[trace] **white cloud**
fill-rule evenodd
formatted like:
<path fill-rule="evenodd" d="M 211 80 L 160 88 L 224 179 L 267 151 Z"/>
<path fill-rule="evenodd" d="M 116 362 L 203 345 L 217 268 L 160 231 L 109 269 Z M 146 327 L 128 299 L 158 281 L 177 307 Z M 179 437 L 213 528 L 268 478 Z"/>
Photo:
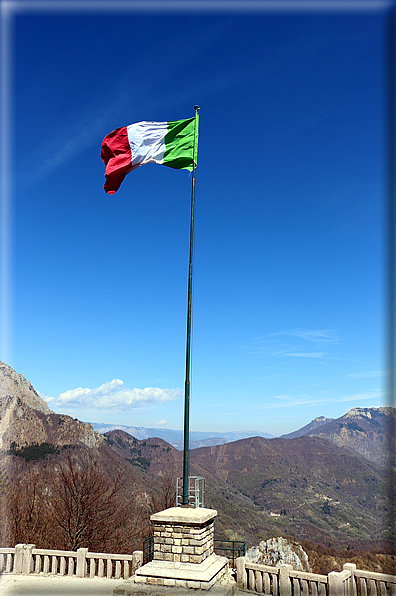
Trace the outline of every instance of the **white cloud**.
<path fill-rule="evenodd" d="M 343 376 L 354 379 L 372 378 L 381 377 L 385 375 L 385 372 L 381 371 L 366 371 L 368 372 L 352 373 Z"/>
<path fill-rule="evenodd" d="M 167 420 L 162 420 L 156 423 L 159 427 L 159 425 L 163 425 L 167 423 Z"/>
<path fill-rule="evenodd" d="M 368 392 L 350 395 L 351 396 L 344 396 L 340 399 L 337 401 L 344 402 L 360 402 L 366 400 L 379 400 L 383 395 L 379 389 L 375 389 L 375 390 Z"/>
<path fill-rule="evenodd" d="M 182 391 L 180 388 L 172 389 L 165 389 L 150 387 L 143 389 L 136 388 L 132 389 L 126 388 L 122 380 L 117 379 L 113 380 L 93 389 L 79 387 L 62 393 L 56 398 L 45 397 L 46 401 L 50 402 L 52 407 L 56 406 L 59 408 L 67 407 L 90 408 L 123 411 L 152 404 L 179 400 L 182 396 Z"/>

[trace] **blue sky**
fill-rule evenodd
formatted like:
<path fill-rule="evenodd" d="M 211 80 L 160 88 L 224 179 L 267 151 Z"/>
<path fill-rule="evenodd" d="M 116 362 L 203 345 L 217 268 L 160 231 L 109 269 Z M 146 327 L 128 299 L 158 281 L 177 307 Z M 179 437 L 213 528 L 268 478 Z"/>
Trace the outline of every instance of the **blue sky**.
<path fill-rule="evenodd" d="M 191 430 L 223 431 L 256 430 L 277 435 L 298 429 L 317 416 L 339 417 L 351 408 L 384 406 L 385 218 L 385 11 L 290 11 L 248 10 L 226 3 L 216 10 L 193 10 L 187 2 L 174 11 L 166 1 L 161 14 L 154 10 L 138 11 L 134 3 L 125 2 L 121 11 L 89 1 L 81 11 L 51 1 L 44 10 L 15 9 L 7 29 L 10 41 L 8 90 L 10 102 L 9 208 L 7 258 L 9 273 L 3 292 L 9 324 L 2 337 L 2 359 L 31 381 L 53 410 L 87 421 L 182 429 L 183 417 L 188 254 L 191 178 L 188 172 L 149 164 L 129 174 L 115 196 L 103 193 L 104 165 L 100 158 L 101 141 L 115 128 L 143 120 L 165 121 L 193 117 L 195 103 L 201 107 L 196 193 Z"/>

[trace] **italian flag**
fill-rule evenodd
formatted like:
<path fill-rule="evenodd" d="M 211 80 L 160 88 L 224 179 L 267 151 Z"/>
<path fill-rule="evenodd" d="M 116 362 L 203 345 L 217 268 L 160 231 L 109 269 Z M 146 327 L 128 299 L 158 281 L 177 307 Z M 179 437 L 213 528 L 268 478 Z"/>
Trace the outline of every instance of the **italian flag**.
<path fill-rule="evenodd" d="M 115 194 L 127 174 L 138 167 L 148 163 L 162 164 L 177 169 L 186 169 L 191 171 L 197 162 L 198 132 L 198 113 L 196 117 L 184 120 L 165 122 L 156 122 L 144 121 L 116 129 L 105 137 L 102 144 L 101 157 L 106 166 L 105 175 L 106 181 L 103 189 L 109 194 Z"/>

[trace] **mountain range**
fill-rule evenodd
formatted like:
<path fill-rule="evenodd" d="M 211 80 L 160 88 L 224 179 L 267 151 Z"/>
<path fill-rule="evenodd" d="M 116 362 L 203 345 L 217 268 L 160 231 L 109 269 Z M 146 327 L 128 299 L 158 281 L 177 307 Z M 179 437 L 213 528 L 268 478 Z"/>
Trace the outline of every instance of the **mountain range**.
<path fill-rule="evenodd" d="M 178 430 L 138 427 L 113 424 L 97 423 L 91 423 L 94 430 L 102 434 L 117 429 L 125 431 L 140 440 L 157 437 L 166 441 L 179 450 L 183 450 L 183 430 Z M 274 438 L 272 435 L 258 431 L 218 432 L 211 432 L 189 431 L 190 443 L 190 448 L 193 449 L 200 447 L 210 446 L 222 444 L 233 441 L 254 436 L 261 436 L 265 438 Z"/>
<path fill-rule="evenodd" d="M 300 429 L 281 436 L 282 439 L 293 439 L 304 436 L 316 436 L 321 437 L 341 447 L 352 449 L 368 459 L 381 465 L 385 465 L 388 454 L 395 449 L 395 409 L 387 407 L 373 408 L 355 407 L 337 419 L 327 418 L 323 416 L 316 418 Z M 94 430 L 102 434 L 115 430 L 122 430 L 140 440 L 157 437 L 163 439 L 179 450 L 183 450 L 183 432 L 178 430 L 162 429 L 95 423 L 91 423 Z M 190 432 L 190 449 L 220 445 L 239 440 L 258 436 L 268 439 L 275 439 L 272 435 L 258 431 L 222 432 Z"/>
<path fill-rule="evenodd" d="M 336 420 L 320 418 L 298 431 L 301 436 L 272 438 L 258 436 L 239 439 L 221 444 L 192 449 L 190 453 L 191 474 L 205 477 L 205 506 L 217 509 L 216 537 L 247 541 L 252 546 L 274 536 L 290 536 L 297 540 L 309 540 L 345 548 L 358 544 L 395 539 L 393 510 L 394 494 L 389 489 L 385 450 L 394 444 L 390 431 L 394 428 L 395 412 L 393 408 L 355 408 Z M 64 449 L 88 453 L 106 475 L 115 469 L 122 469 L 128 486 L 146 504 L 159 491 L 166 476 L 172 479 L 173 487 L 182 470 L 182 453 L 161 437 L 139 438 L 121 429 L 112 429 L 101 434 L 91 425 L 65 415 L 52 412 L 26 379 L 4 363 L 0 363 L 0 465 L 7 470 L 11 480 L 15 469 L 56 470 Z"/>

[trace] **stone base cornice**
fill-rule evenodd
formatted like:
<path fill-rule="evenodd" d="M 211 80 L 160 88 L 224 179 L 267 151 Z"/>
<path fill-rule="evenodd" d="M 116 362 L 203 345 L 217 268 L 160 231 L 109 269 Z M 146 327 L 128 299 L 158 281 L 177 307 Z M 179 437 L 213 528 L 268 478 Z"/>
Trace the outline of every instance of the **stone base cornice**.
<path fill-rule="evenodd" d="M 187 588 L 204 589 L 209 589 L 225 574 L 228 568 L 228 558 L 212 554 L 200 564 L 176 562 L 170 561 L 151 561 L 137 570 L 134 579 L 135 583 L 142 583 L 154 585 L 171 586 L 178 586 Z"/>

